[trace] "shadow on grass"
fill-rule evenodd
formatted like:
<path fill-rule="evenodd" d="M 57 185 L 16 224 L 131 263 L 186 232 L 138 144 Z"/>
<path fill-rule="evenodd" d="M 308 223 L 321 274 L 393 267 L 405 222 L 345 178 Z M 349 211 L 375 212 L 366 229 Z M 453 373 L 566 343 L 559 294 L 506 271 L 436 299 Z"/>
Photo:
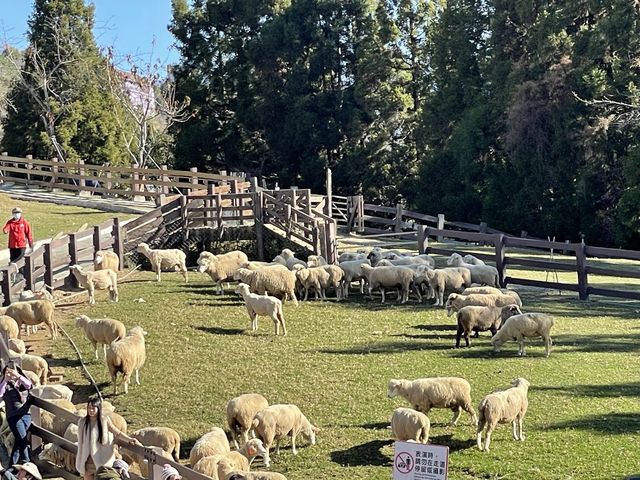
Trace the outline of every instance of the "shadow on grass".
<path fill-rule="evenodd" d="M 531 386 L 531 390 L 552 392 L 556 391 L 563 395 L 569 394 L 572 395 L 578 395 L 590 397 L 640 397 L 640 382 L 633 382 L 635 383 L 621 384 L 580 385 L 551 387 L 544 386 L 540 387 L 536 386 Z"/>
<path fill-rule="evenodd" d="M 243 335 L 246 331 L 243 329 L 230 328 L 212 327 L 205 327 L 202 326 L 198 327 L 193 327 L 196 329 L 206 333 L 217 335 L 228 335 L 226 336 L 235 335 Z"/>
<path fill-rule="evenodd" d="M 418 330 L 431 331 L 447 331 L 456 332 L 457 328 L 456 324 L 429 325 L 425 324 L 426 325 L 414 325 L 413 328 Z"/>
<path fill-rule="evenodd" d="M 381 449 L 386 446 L 393 444 L 393 440 L 374 440 L 360 445 L 356 445 L 345 450 L 331 451 L 330 456 L 332 461 L 346 467 L 353 466 L 391 466 L 392 463 L 389 457 L 381 453 Z"/>
<path fill-rule="evenodd" d="M 79 367 L 81 362 L 77 359 L 65 358 L 54 358 L 44 355 L 43 358 L 45 358 L 50 368 L 53 367 Z M 94 361 L 93 351 L 91 355 L 92 356 L 88 357 L 89 363 Z M 100 349 L 99 353 L 102 354 L 102 352 Z"/>
<path fill-rule="evenodd" d="M 455 439 L 453 438 L 453 434 L 443 434 L 445 435 L 430 436 L 429 443 L 439 445 L 447 445 L 451 451 L 459 451 L 468 449 L 476 447 L 476 440 L 472 438 L 469 438 L 465 440 Z"/>
<path fill-rule="evenodd" d="M 640 429 L 640 413 L 610 413 L 602 415 L 592 415 L 551 425 L 549 428 L 554 430 L 561 429 L 577 429 L 609 434 L 636 434 Z"/>
<path fill-rule="evenodd" d="M 386 421 L 388 422 L 382 422 L 366 423 L 358 426 L 360 427 L 360 428 L 372 430 L 385 430 L 390 426 L 390 422 Z M 350 428 L 354 426 L 352 425 L 345 425 L 342 427 L 346 428 Z"/>
<path fill-rule="evenodd" d="M 349 355 L 352 354 L 356 355 L 365 354 L 383 354 L 396 353 L 406 351 L 435 350 L 447 350 L 451 348 L 450 346 L 442 345 L 435 345 L 431 343 L 385 342 L 382 343 L 368 344 L 342 349 L 323 349 L 319 350 L 320 353 Z"/>
<path fill-rule="evenodd" d="M 66 384 L 73 392 L 73 400 L 75 404 L 82 404 L 88 401 L 89 397 L 96 394 L 95 388 L 90 384 L 79 384 L 71 382 Z M 103 396 L 113 396 L 113 391 L 112 384 L 106 381 L 104 382 L 97 383 L 98 388 Z"/>
<path fill-rule="evenodd" d="M 554 338 L 554 346 L 560 348 L 560 352 L 609 352 L 613 353 L 628 352 L 640 352 L 640 334 L 597 334 L 595 335 L 564 335 L 556 340 Z"/>

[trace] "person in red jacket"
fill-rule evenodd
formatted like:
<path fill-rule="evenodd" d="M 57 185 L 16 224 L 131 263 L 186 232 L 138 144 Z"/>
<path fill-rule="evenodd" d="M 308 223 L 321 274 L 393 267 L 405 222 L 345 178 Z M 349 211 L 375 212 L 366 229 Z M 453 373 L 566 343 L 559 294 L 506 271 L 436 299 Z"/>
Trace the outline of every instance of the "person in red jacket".
<path fill-rule="evenodd" d="M 9 235 L 8 240 L 8 245 L 10 252 L 10 262 L 14 263 L 23 257 L 26 251 L 27 244 L 33 250 L 33 238 L 30 224 L 22 217 L 22 210 L 19 206 L 12 209 L 12 218 L 3 226 L 3 233 Z"/>

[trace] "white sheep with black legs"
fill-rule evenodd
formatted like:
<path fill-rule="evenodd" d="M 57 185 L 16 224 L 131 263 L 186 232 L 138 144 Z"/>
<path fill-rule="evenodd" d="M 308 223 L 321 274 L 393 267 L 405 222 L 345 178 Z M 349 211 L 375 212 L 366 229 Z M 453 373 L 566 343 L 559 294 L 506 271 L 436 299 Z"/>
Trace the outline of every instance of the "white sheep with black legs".
<path fill-rule="evenodd" d="M 358 281 L 360 285 L 360 294 L 364 293 L 364 285 L 366 277 L 361 267 L 363 264 L 370 265 L 370 261 L 365 258 L 360 259 L 340 262 L 339 267 L 344 271 L 343 282 L 343 297 L 348 299 L 349 290 L 352 282 Z"/>
<path fill-rule="evenodd" d="M 120 261 L 119 257 L 115 252 L 104 250 L 100 250 L 95 252 L 94 259 L 94 271 L 105 270 L 109 269 L 115 272 L 118 272 L 120 268 Z"/>
<path fill-rule="evenodd" d="M 428 415 L 432 408 L 440 408 L 451 409 L 454 413 L 451 423 L 455 427 L 463 409 L 472 417 L 473 426 L 477 425 L 477 418 L 471 400 L 471 386 L 467 380 L 457 377 L 433 377 L 429 378 L 420 378 L 412 381 L 404 379 L 391 379 L 388 384 L 388 398 L 399 396 L 405 398 L 413 408 Z"/>
<path fill-rule="evenodd" d="M 509 317 L 523 313 L 517 305 L 513 304 L 502 307 L 469 306 L 461 308 L 457 313 L 457 330 L 455 347 L 459 349 L 461 337 L 464 335 L 466 346 L 470 346 L 469 336 L 473 331 L 477 332 L 490 330 L 493 336 Z"/>
<path fill-rule="evenodd" d="M 91 343 L 93 347 L 96 361 L 98 358 L 98 346 L 102 344 L 103 348 L 104 358 L 106 358 L 107 345 L 109 345 L 113 342 L 124 338 L 126 334 L 126 328 L 123 323 L 117 320 L 105 318 L 103 319 L 92 319 L 85 315 L 81 315 L 76 318 L 76 327 L 83 329 L 87 338 Z"/>
<path fill-rule="evenodd" d="M 454 252 L 447 261 L 447 264 L 454 267 L 463 267 L 468 268 L 471 274 L 472 282 L 476 284 L 493 286 L 497 288 L 500 287 L 498 270 L 495 267 L 487 265 L 477 265 L 466 263 L 460 255 Z"/>
<path fill-rule="evenodd" d="M 207 273 L 216 285 L 216 293 L 221 294 L 225 293 L 221 283 L 231 281 L 235 272 L 244 264 L 248 262 L 248 257 L 244 252 L 237 250 L 223 254 L 217 255 L 205 251 L 201 252 L 197 261 L 199 273 Z"/>
<path fill-rule="evenodd" d="M 545 352 L 547 357 L 549 356 L 552 343 L 550 332 L 554 324 L 554 320 L 551 316 L 541 313 L 526 313 L 510 317 L 502 326 L 500 330 L 492 337 L 491 342 L 494 347 L 494 352 L 499 352 L 503 344 L 508 341 L 514 340 L 519 342 L 518 356 L 526 356 L 524 345 L 524 339 L 528 337 L 541 337 L 545 344 Z"/>
<path fill-rule="evenodd" d="M 450 316 L 455 312 L 466 306 L 494 306 L 501 307 L 513 304 L 517 304 L 520 308 L 522 305 L 521 301 L 517 298 L 511 295 L 503 294 L 476 294 L 464 295 L 453 293 L 449 295 L 449 296 L 445 305 L 447 311 L 447 315 Z"/>
<path fill-rule="evenodd" d="M 249 316 L 251 321 L 251 328 L 255 333 L 258 329 L 257 316 L 267 316 L 273 319 L 275 335 L 279 335 L 281 329 L 283 337 L 287 334 L 282 305 L 282 301 L 278 298 L 266 295 L 259 295 L 251 293 L 248 285 L 241 283 L 236 287 L 235 293 L 242 296 Z"/>
<path fill-rule="evenodd" d="M 118 297 L 117 274 L 112 270 L 86 271 L 79 265 L 70 265 L 70 271 L 77 280 L 79 287 L 87 290 L 89 294 L 89 304 L 93 305 L 96 303 L 95 298 L 95 290 L 108 290 L 111 302 L 118 302 Z"/>
<path fill-rule="evenodd" d="M 186 254 L 178 249 L 151 249 L 147 243 L 142 242 L 136 246 L 136 251 L 142 254 L 149 259 L 153 270 L 156 274 L 156 278 L 159 283 L 161 280 L 161 271 L 180 271 L 186 283 L 188 280 L 188 276 L 186 264 Z"/>
<path fill-rule="evenodd" d="M 489 451 L 490 447 L 492 433 L 498 423 L 512 423 L 513 440 L 525 441 L 525 437 L 523 431 L 523 420 L 528 408 L 528 390 L 530 383 L 524 378 L 517 378 L 512 383 L 512 387 L 506 390 L 492 393 L 486 396 L 480 403 L 478 408 L 479 414 L 479 421 L 477 427 L 477 445 L 480 450 Z M 482 434 L 486 426 L 484 447 L 483 449 Z"/>
<path fill-rule="evenodd" d="M 394 439 L 400 441 L 413 441 L 424 444 L 428 443 L 430 424 L 429 418 L 423 413 L 410 408 L 399 407 L 394 410 L 391 420 L 391 428 Z"/>
<path fill-rule="evenodd" d="M 38 325 L 43 322 L 48 327 L 52 339 L 56 339 L 58 335 L 57 326 L 53 318 L 55 309 L 55 305 L 52 301 L 44 299 L 19 302 L 15 302 L 8 306 L 0 308 L 0 316 L 6 315 L 14 319 L 18 327 L 18 339 L 20 336 L 20 329 L 22 325 L 31 326 Z"/>
<path fill-rule="evenodd" d="M 282 296 L 283 303 L 287 298 L 292 299 L 296 307 L 298 303 L 295 293 L 296 279 L 296 274 L 280 264 L 253 270 L 242 268 L 238 269 L 234 275 L 234 279 L 249 285 L 251 292 L 261 295 L 265 294 Z"/>
<path fill-rule="evenodd" d="M 249 440 L 249 433 L 253 428 L 252 423 L 254 416 L 269 405 L 265 397 L 259 394 L 251 393 L 240 395 L 230 400 L 227 404 L 226 408 L 227 422 L 233 441 L 235 448 L 239 448 L 238 439 L 244 444 Z"/>
<path fill-rule="evenodd" d="M 287 436 L 291 437 L 292 454 L 297 455 L 296 438 L 299 434 L 307 439 L 311 445 L 315 445 L 316 441 L 316 433 L 320 430 L 312 424 L 296 405 L 292 404 L 278 404 L 269 406 L 256 414 L 252 423 L 257 435 L 264 441 L 264 446 L 268 452 L 275 440 L 276 444 L 275 454 L 279 454 L 280 441 Z"/>
<path fill-rule="evenodd" d="M 435 306 L 444 306 L 444 296 L 446 291 L 460 291 L 466 286 L 471 285 L 471 276 L 469 270 L 465 268 L 454 268 L 432 269 L 422 269 L 416 273 L 415 283 L 418 285 L 425 284 L 428 286 L 428 293 L 427 298 L 436 298 Z"/>
<path fill-rule="evenodd" d="M 402 303 L 406 303 L 408 300 L 409 292 L 414 281 L 414 271 L 408 268 L 400 266 L 374 267 L 364 264 L 361 267 L 361 268 L 368 281 L 368 289 L 369 297 L 372 298 L 372 290 L 379 289 L 382 296 L 382 303 L 385 303 L 385 290 L 391 288 L 400 288 L 400 292 L 398 300 Z"/>
<path fill-rule="evenodd" d="M 107 349 L 106 361 L 112 380 L 114 388 L 114 393 L 118 395 L 117 378 L 118 373 L 122 373 L 123 377 L 123 384 L 124 394 L 128 393 L 128 386 L 130 381 L 131 375 L 135 373 L 135 378 L 136 384 L 140 385 L 139 372 L 146 360 L 146 350 L 144 337 L 147 333 L 142 327 L 136 326 L 131 329 L 123 339 L 112 342 Z"/>

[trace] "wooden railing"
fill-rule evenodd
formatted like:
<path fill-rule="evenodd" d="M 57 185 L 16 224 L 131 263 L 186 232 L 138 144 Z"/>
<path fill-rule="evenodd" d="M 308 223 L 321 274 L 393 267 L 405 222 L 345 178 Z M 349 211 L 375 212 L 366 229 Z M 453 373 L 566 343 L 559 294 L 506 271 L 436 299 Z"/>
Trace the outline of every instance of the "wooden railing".
<path fill-rule="evenodd" d="M 640 289 L 635 291 L 596 287 L 589 284 L 589 275 L 597 275 L 607 277 L 640 279 L 640 269 L 606 268 L 588 263 L 600 259 L 619 259 L 640 261 L 640 252 L 635 251 L 587 246 L 583 243 L 568 243 L 522 238 L 500 234 L 479 233 L 440 229 L 420 225 L 418 231 L 418 253 L 433 253 L 443 255 L 450 255 L 455 252 L 464 255 L 468 253 L 457 248 L 448 248 L 434 247 L 429 244 L 429 237 L 446 238 L 491 246 L 495 249 L 493 254 L 472 253 L 478 258 L 495 262 L 500 276 L 501 285 L 505 287 L 510 284 L 578 292 L 580 300 L 587 300 L 591 294 L 629 299 L 640 300 Z M 553 272 L 558 271 L 576 272 L 577 283 L 565 283 L 557 281 L 543 281 L 507 276 L 507 266 L 516 266 Z M 574 261 L 544 260 L 518 257 L 514 252 L 508 253 L 508 248 L 531 249 L 547 253 L 553 251 L 574 257 Z"/>

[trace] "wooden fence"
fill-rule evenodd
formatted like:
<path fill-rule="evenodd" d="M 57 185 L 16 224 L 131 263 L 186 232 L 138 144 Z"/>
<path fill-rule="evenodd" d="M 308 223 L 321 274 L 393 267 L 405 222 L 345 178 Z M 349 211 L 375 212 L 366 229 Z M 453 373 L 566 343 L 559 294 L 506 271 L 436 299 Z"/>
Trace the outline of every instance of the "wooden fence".
<path fill-rule="evenodd" d="M 421 225 L 418 230 L 418 253 L 430 253 L 449 255 L 455 252 L 465 255 L 467 253 L 458 249 L 436 248 L 429 245 L 429 237 L 445 238 L 493 246 L 494 254 L 472 254 L 480 259 L 494 261 L 499 273 L 501 285 L 505 287 L 509 284 L 573 291 L 578 292 L 580 300 L 587 300 L 591 294 L 629 299 L 640 300 L 640 291 L 633 291 L 594 287 L 589 284 L 589 275 L 597 275 L 607 277 L 640 279 L 640 269 L 634 271 L 620 268 L 607 268 L 588 264 L 591 259 L 620 259 L 640 261 L 640 252 L 636 251 L 596 247 L 589 246 L 583 243 L 565 243 L 515 237 L 502 234 L 491 234 L 439 229 Z M 507 276 L 508 266 L 519 266 L 552 272 L 557 271 L 575 272 L 577 276 L 577 283 L 568 283 L 536 280 Z M 533 249 L 546 252 L 554 251 L 575 257 L 573 262 L 521 258 L 508 252 L 508 248 L 518 248 Z"/>

